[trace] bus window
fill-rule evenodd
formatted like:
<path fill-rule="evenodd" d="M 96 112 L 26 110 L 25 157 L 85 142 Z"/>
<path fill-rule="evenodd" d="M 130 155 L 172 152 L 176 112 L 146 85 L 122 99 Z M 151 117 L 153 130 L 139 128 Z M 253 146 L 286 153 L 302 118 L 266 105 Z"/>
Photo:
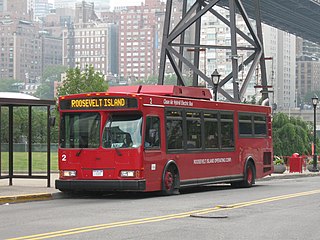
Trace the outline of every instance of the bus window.
<path fill-rule="evenodd" d="M 245 137 L 261 137 L 266 136 L 267 132 L 267 128 L 266 117 L 265 115 L 260 115 L 249 113 L 240 113 L 239 116 L 239 132 L 240 136 Z"/>
<path fill-rule="evenodd" d="M 100 137 L 99 138 L 100 122 L 100 113 L 67 113 L 63 114 L 60 126 L 60 148 L 95 148 L 99 147 Z"/>
<path fill-rule="evenodd" d="M 121 115 L 111 114 L 104 128 L 103 137 L 103 147 L 108 148 L 135 148 L 141 146 L 141 127 L 142 119 L 141 115 Z"/>
<path fill-rule="evenodd" d="M 146 126 L 145 143 L 145 147 L 148 148 L 160 148 L 160 121 L 159 117 L 154 117 L 154 116 L 152 117 L 147 117 L 146 120 Z"/>
<path fill-rule="evenodd" d="M 256 115 L 255 117 L 254 115 L 254 133 L 255 135 L 259 135 L 266 136 L 267 132 L 266 127 L 266 116 L 264 115 L 258 116 L 260 115 Z"/>
<path fill-rule="evenodd" d="M 182 145 L 183 140 L 182 125 L 182 119 L 180 120 L 167 119 L 167 135 L 168 145 L 168 149 L 183 149 L 183 143 Z"/>
<path fill-rule="evenodd" d="M 221 113 L 220 121 L 221 127 L 221 147 L 224 148 L 233 148 L 234 146 L 234 128 L 233 115 L 231 114 Z"/>
<path fill-rule="evenodd" d="M 244 114 L 242 113 L 240 114 L 239 115 L 239 131 L 240 135 L 246 135 L 248 136 L 253 134 L 252 123 L 252 116 L 248 114 Z"/>
<path fill-rule="evenodd" d="M 218 125 L 218 117 L 217 113 L 204 113 L 204 123 L 205 131 L 204 129 L 205 135 L 205 147 L 208 148 L 219 148 L 219 142 L 218 138 L 219 134 Z"/>
<path fill-rule="evenodd" d="M 186 114 L 187 130 L 186 128 L 187 136 L 187 147 L 188 149 L 201 148 L 202 144 L 201 143 L 201 116 L 200 112 L 187 112 Z"/>
<path fill-rule="evenodd" d="M 166 124 L 167 132 L 166 130 L 167 138 L 167 143 L 168 149 L 183 149 L 183 126 L 182 111 L 180 110 L 168 110 L 166 113 Z"/>

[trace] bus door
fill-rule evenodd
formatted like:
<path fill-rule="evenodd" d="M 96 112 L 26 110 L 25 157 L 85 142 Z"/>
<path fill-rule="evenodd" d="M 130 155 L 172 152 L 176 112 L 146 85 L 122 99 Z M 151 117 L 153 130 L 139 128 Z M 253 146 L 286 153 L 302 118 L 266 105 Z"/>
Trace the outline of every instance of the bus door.
<path fill-rule="evenodd" d="M 144 137 L 145 135 L 144 144 L 144 157 L 145 177 L 147 180 L 147 187 L 154 188 L 159 188 L 160 181 L 162 173 L 163 163 L 162 165 L 163 153 L 161 150 L 161 133 L 160 128 L 161 124 L 159 116 L 147 116 L 146 119 L 145 130 Z"/>

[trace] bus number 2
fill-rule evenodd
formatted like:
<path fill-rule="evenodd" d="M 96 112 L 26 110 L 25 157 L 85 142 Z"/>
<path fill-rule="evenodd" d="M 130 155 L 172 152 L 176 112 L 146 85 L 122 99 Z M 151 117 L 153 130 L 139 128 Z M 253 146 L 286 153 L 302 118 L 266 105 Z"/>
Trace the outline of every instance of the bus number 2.
<path fill-rule="evenodd" d="M 152 98 L 150 98 L 150 104 L 154 104 L 152 102 Z"/>
<path fill-rule="evenodd" d="M 61 159 L 63 161 L 67 161 L 67 157 L 66 154 L 62 154 Z"/>

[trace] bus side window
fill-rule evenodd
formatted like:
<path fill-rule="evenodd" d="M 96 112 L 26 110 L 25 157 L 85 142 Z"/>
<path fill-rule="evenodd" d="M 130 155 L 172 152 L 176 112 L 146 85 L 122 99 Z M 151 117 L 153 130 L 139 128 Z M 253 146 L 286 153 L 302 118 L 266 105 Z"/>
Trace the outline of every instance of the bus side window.
<path fill-rule="evenodd" d="M 148 148 L 160 148 L 160 121 L 159 117 L 147 117 L 146 119 L 146 123 L 145 142 L 145 147 Z"/>

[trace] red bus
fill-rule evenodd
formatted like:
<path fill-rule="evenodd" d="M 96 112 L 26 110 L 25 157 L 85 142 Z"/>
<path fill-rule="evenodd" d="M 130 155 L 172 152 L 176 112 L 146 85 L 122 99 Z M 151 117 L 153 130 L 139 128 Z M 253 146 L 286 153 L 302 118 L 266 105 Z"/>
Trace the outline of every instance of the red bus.
<path fill-rule="evenodd" d="M 229 183 L 237 187 L 251 187 L 257 178 L 261 178 L 273 172 L 273 156 L 271 118 L 271 107 L 254 105 L 230 103 L 213 101 L 210 91 L 204 88 L 158 85 L 145 85 L 143 86 L 128 86 L 110 87 L 107 92 L 70 95 L 59 97 L 60 125 L 59 147 L 58 156 L 60 176 L 56 183 L 56 188 L 62 191 L 161 191 L 166 195 L 179 191 L 179 188 L 216 183 Z"/>

